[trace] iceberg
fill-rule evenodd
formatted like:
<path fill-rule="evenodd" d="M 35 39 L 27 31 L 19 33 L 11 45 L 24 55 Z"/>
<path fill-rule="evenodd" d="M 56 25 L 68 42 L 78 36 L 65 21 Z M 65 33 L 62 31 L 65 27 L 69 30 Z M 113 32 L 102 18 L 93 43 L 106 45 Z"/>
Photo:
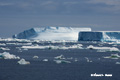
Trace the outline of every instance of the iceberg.
<path fill-rule="evenodd" d="M 4 53 L 0 53 L 0 59 L 20 59 L 20 57 L 14 55 L 9 53 L 10 52 L 2 52 Z"/>
<path fill-rule="evenodd" d="M 78 40 L 78 33 L 81 31 L 91 31 L 91 28 L 78 28 L 64 27 L 55 27 L 47 26 L 49 27 L 41 28 L 32 28 L 28 30 L 26 30 L 18 34 L 13 35 L 13 38 L 22 39 L 29 39 L 38 40 L 36 39 L 41 40 Z"/>
<path fill-rule="evenodd" d="M 78 42 L 79 41 L 96 41 L 109 42 L 119 42 L 120 40 L 120 31 L 100 31 L 92 32 L 94 31 L 89 32 L 87 31 L 85 32 L 79 32 Z"/>
<path fill-rule="evenodd" d="M 24 65 L 30 64 L 30 62 L 25 60 L 26 59 L 20 59 L 21 60 L 17 62 L 19 63 L 17 64 Z"/>

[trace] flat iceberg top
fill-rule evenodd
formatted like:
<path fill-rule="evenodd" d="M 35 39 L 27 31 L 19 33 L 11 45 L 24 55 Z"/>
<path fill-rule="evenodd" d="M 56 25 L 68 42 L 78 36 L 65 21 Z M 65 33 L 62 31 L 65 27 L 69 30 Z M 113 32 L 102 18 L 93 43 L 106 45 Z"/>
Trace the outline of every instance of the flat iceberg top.
<path fill-rule="evenodd" d="M 81 31 L 91 31 L 91 28 L 79 28 L 65 27 L 53 27 L 49 26 L 47 27 L 42 28 L 40 27 L 36 28 L 32 28 L 28 30 L 25 30 L 25 31 L 13 36 L 13 38 L 24 39 L 32 39 L 47 40 L 78 40 L 78 33 Z"/>
<path fill-rule="evenodd" d="M 64 32 L 68 32 L 75 31 L 73 32 L 80 31 L 91 31 L 91 28 L 78 28 L 64 27 L 53 27 L 49 26 L 44 28 L 39 27 L 37 28 L 33 28 L 37 33 L 42 32 L 59 32 L 60 33 Z"/>

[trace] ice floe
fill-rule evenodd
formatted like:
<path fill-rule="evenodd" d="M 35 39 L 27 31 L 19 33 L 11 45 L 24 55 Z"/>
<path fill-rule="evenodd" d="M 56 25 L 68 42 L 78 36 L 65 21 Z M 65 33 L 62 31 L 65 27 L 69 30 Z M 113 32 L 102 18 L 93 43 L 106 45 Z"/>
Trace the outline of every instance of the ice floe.
<path fill-rule="evenodd" d="M 92 62 L 92 60 L 91 60 L 87 57 L 84 58 L 88 61 L 86 62 Z"/>
<path fill-rule="evenodd" d="M 25 60 L 26 59 L 21 59 L 17 62 L 19 63 L 17 64 L 24 65 L 30 64 L 30 62 Z"/>
<path fill-rule="evenodd" d="M 33 56 L 34 59 L 40 58 L 37 56 Z"/>
<path fill-rule="evenodd" d="M 106 58 L 117 59 L 119 59 L 120 57 L 118 54 L 111 54 L 111 56 L 107 56 L 103 58 Z"/>
<path fill-rule="evenodd" d="M 49 50 L 54 49 L 54 50 L 57 49 L 64 49 L 62 50 L 69 49 L 84 49 L 80 46 L 82 46 L 82 44 L 78 44 L 74 45 L 68 46 L 63 46 L 59 45 L 61 46 L 57 45 L 59 46 L 49 45 L 43 46 L 35 45 L 27 46 L 23 46 L 20 48 L 27 49 L 51 49 Z"/>
<path fill-rule="evenodd" d="M 57 64 L 64 63 L 72 63 L 70 61 L 62 60 L 54 60 Z"/>
<path fill-rule="evenodd" d="M 86 48 L 89 49 L 94 49 L 98 51 L 96 52 L 120 52 L 120 50 L 118 48 L 114 47 L 95 47 L 92 45 L 90 45 Z"/>
<path fill-rule="evenodd" d="M 64 55 L 62 55 L 54 57 L 56 59 L 65 59 Z"/>
<path fill-rule="evenodd" d="M 0 46 L 6 46 L 6 44 L 4 43 L 0 43 Z"/>
<path fill-rule="evenodd" d="M 9 53 L 10 52 L 2 52 L 4 53 L 0 53 L 0 58 L 5 59 L 20 59 L 20 57 L 14 55 Z"/>
<path fill-rule="evenodd" d="M 9 48 L 8 48 L 0 47 L 0 50 L 5 50 L 3 51 L 10 50 Z"/>
<path fill-rule="evenodd" d="M 47 59 L 43 59 L 44 62 L 47 62 L 49 60 Z"/>
<path fill-rule="evenodd" d="M 116 62 L 116 64 L 120 64 L 120 62 Z"/>

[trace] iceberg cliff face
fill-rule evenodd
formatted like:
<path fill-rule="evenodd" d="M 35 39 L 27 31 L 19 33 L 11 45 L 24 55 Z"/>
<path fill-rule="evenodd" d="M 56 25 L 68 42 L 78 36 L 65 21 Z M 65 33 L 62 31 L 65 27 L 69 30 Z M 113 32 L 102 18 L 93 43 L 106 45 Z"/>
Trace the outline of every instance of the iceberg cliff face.
<path fill-rule="evenodd" d="M 47 40 L 78 40 L 78 33 L 81 31 L 91 31 L 91 28 L 78 28 L 64 27 L 46 27 L 44 28 L 34 28 L 27 30 L 25 30 L 25 31 L 13 36 L 13 38 L 24 39 L 32 39 Z"/>
<path fill-rule="evenodd" d="M 35 32 L 34 28 L 32 28 L 28 30 L 23 31 L 25 32 L 20 33 L 17 35 L 13 35 L 13 38 L 24 39 L 28 39 L 32 37 L 37 35 L 36 30 Z"/>
<path fill-rule="evenodd" d="M 79 41 L 100 41 L 107 42 L 120 41 L 120 31 L 112 32 L 114 31 L 100 31 L 102 32 L 98 31 L 100 32 L 79 32 L 78 42 Z"/>

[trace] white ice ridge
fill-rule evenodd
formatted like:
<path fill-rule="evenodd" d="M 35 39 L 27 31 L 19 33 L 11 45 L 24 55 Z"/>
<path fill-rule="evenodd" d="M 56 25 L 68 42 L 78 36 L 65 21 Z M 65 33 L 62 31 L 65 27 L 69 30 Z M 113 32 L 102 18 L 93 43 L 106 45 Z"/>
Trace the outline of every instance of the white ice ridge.
<path fill-rule="evenodd" d="M 82 46 L 84 45 L 80 44 L 75 44 L 77 45 L 73 44 L 75 45 L 67 46 L 62 45 L 64 46 L 57 46 L 51 45 L 41 46 L 37 45 L 25 46 L 20 47 L 23 49 L 64 49 L 62 50 L 69 49 L 83 49 Z"/>
<path fill-rule="evenodd" d="M 114 47 L 96 47 L 92 45 L 90 45 L 86 48 L 89 49 L 95 49 L 99 51 L 97 52 L 108 52 L 106 51 L 115 52 L 120 52 L 120 50 L 118 48 Z"/>
<path fill-rule="evenodd" d="M 25 31 L 13 36 L 14 38 L 23 39 L 31 39 L 46 40 L 78 40 L 78 33 L 81 31 L 91 31 L 91 28 L 78 28 L 64 27 L 55 27 L 47 26 L 49 27 L 41 28 L 34 28 L 27 30 L 25 30 Z"/>

